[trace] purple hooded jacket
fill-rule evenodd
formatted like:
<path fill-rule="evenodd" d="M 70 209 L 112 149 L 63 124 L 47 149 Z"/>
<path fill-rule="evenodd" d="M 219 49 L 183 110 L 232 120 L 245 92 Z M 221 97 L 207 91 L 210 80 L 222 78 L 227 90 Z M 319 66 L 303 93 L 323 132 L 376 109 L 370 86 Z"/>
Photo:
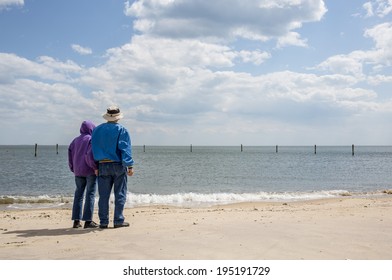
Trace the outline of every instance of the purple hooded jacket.
<path fill-rule="evenodd" d="M 95 126 L 91 121 L 84 121 L 81 125 L 80 131 L 80 135 L 73 140 L 69 146 L 68 151 L 68 161 L 70 170 L 74 173 L 75 176 L 80 176 L 84 177 L 94 175 L 94 170 L 98 168 L 94 161 L 92 152 L 91 147 L 91 138 L 92 132 Z"/>

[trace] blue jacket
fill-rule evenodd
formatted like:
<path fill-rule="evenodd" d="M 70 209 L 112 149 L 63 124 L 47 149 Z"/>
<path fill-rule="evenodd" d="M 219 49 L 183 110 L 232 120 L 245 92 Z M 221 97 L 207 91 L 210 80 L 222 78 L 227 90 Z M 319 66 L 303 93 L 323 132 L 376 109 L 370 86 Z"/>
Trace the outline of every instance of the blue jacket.
<path fill-rule="evenodd" d="M 132 156 L 131 139 L 129 134 L 126 128 L 118 123 L 108 122 L 100 125 L 95 128 L 92 134 L 92 150 L 95 161 L 107 160 L 111 160 L 117 162 L 122 162 L 123 166 L 133 166 L 134 162 Z"/>
<path fill-rule="evenodd" d="M 97 166 L 93 159 L 91 148 L 91 135 L 93 130 L 96 126 L 90 121 L 85 121 L 81 124 L 80 131 L 80 135 L 73 140 L 69 146 L 68 151 L 68 162 L 70 170 L 74 173 L 75 176 L 80 176 L 84 177 L 94 175 L 94 169 L 97 169 Z"/>

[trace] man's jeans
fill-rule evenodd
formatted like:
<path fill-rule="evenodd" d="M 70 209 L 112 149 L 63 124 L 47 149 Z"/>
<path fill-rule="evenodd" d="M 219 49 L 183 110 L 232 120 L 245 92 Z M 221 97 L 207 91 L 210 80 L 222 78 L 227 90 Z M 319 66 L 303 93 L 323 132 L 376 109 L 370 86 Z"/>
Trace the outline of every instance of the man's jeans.
<path fill-rule="evenodd" d="M 114 199 L 115 197 L 114 206 L 115 204 L 114 213 L 114 225 L 121 224 L 124 222 L 123 210 L 126 202 L 127 190 L 127 180 L 126 167 L 123 166 L 122 163 L 114 162 L 107 163 L 100 163 L 99 166 L 98 187 L 99 197 L 98 206 L 99 208 L 98 213 L 100 220 L 100 225 L 109 225 L 109 201 L 112 188 L 114 189 Z"/>
<path fill-rule="evenodd" d="M 77 220 L 92 221 L 92 219 L 94 208 L 95 199 L 96 185 L 96 175 L 86 176 L 88 177 L 75 176 L 76 189 L 74 196 L 73 208 L 72 213 L 72 220 Z M 82 216 L 83 196 L 86 189 L 84 208 L 83 213 L 83 218 Z"/>

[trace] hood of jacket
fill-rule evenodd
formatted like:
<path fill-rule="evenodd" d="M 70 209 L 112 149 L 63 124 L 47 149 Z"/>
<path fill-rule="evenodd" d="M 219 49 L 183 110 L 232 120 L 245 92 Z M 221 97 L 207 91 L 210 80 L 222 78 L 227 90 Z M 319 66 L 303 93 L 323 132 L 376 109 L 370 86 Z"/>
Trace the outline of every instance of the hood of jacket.
<path fill-rule="evenodd" d="M 81 123 L 80 132 L 81 134 L 85 134 L 92 135 L 92 132 L 95 127 L 95 126 L 91 121 L 85 120 L 87 121 L 83 121 L 82 125 Z"/>

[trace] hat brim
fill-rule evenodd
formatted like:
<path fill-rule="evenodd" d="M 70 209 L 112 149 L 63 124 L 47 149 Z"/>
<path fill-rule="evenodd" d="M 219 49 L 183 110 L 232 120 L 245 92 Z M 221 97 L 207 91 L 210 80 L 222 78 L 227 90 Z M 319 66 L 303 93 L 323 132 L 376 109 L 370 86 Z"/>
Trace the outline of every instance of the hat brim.
<path fill-rule="evenodd" d="M 115 116 L 109 115 L 106 113 L 104 115 L 103 113 L 103 118 L 108 121 L 117 121 L 123 118 L 123 114 L 121 113 Z"/>

